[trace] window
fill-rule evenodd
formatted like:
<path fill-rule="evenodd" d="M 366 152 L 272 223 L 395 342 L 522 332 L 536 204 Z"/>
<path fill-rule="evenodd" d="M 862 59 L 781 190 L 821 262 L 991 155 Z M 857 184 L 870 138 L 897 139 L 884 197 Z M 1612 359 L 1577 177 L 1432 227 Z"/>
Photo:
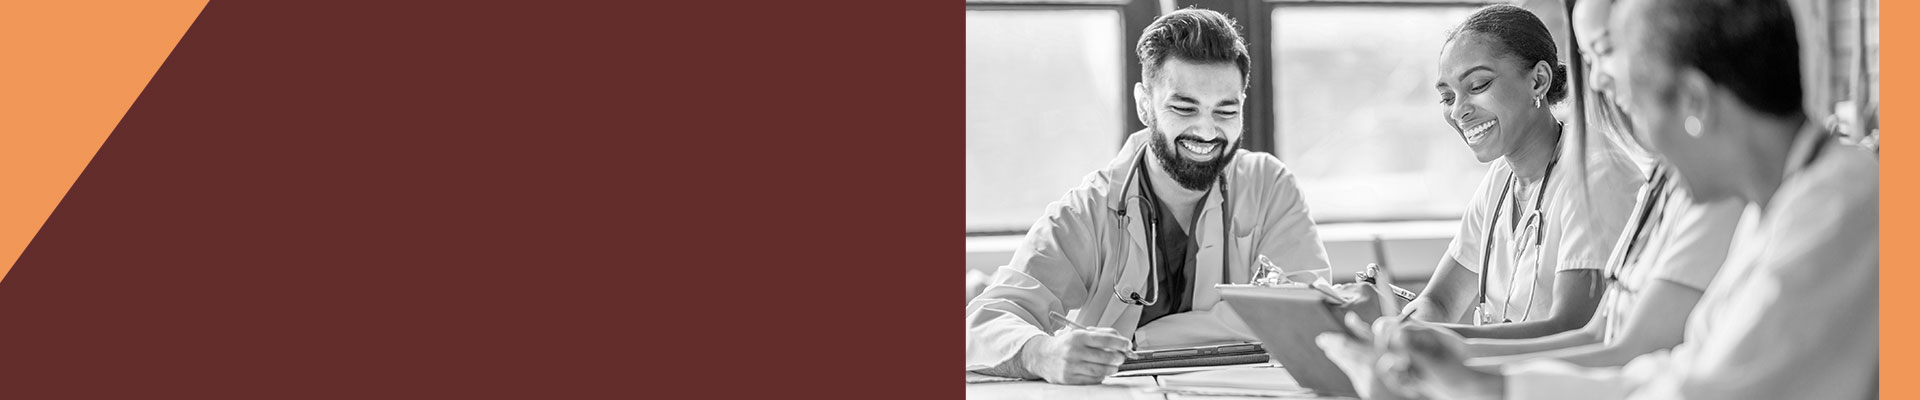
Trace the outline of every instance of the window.
<path fill-rule="evenodd" d="M 1117 152 L 1126 132 L 1124 122 L 1132 115 L 1123 102 L 1128 93 L 1123 77 L 1128 59 L 1122 34 L 1122 17 L 1119 9 L 966 10 L 966 222 L 968 232 L 1023 232 L 1044 213 L 1045 206 L 1079 184 L 1086 175 L 1105 166 Z"/>
<path fill-rule="evenodd" d="M 1314 5 L 1285 5 L 1272 8 L 1272 39 L 1277 155 L 1293 170 L 1318 222 L 1380 221 L 1459 218 L 1487 167 L 1475 160 L 1458 135 L 1445 124 L 1433 85 L 1438 75 L 1438 56 L 1447 31 L 1477 8 L 1473 6 Z"/>

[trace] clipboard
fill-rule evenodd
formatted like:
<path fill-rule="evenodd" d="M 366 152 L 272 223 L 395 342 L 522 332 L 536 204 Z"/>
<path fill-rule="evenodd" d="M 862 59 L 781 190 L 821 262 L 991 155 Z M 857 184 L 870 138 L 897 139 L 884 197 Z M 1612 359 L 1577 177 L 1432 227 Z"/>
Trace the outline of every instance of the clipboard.
<path fill-rule="evenodd" d="M 1356 307 L 1359 303 L 1330 299 L 1320 291 L 1303 285 L 1290 285 L 1278 287 L 1222 284 L 1215 287 L 1262 343 L 1263 349 L 1303 386 L 1323 395 L 1354 397 L 1358 395 L 1348 376 L 1324 354 L 1315 341 L 1317 336 L 1328 331 L 1352 335 L 1341 322 L 1347 312 L 1357 313 L 1364 320 L 1377 319 L 1382 311 L 1379 307 Z"/>

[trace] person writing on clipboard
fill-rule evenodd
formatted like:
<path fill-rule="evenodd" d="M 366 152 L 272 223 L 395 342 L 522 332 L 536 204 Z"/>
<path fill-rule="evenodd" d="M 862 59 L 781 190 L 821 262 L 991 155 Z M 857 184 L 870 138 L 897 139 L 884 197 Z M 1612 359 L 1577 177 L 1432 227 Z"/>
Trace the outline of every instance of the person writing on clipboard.
<path fill-rule="evenodd" d="M 1251 60 L 1233 21 L 1214 11 L 1189 8 L 1163 15 L 1145 29 L 1136 47 L 1144 78 L 1133 87 L 1137 116 L 1148 128 L 1130 135 L 1111 163 L 1049 205 L 1043 217 L 1033 225 L 1009 264 L 998 269 L 981 295 L 967 303 L 967 370 L 978 373 L 1070 384 L 1095 384 L 1114 373 L 1132 350 L 1256 339 L 1215 290 L 1214 284 L 1251 282 L 1255 260 L 1263 254 L 1286 270 L 1320 270 L 1330 264 L 1292 173 L 1273 155 L 1239 150 L 1244 134 L 1244 105 Z M 1051 316 L 1072 315 L 1070 322 Z"/>

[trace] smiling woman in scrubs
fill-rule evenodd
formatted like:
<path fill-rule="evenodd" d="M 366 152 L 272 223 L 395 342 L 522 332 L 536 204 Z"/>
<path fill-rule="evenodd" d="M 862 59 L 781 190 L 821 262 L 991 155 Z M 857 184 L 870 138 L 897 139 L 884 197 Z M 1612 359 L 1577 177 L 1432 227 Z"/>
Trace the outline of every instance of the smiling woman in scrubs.
<path fill-rule="evenodd" d="M 1589 320 L 1598 303 L 1603 268 L 1644 177 L 1633 163 L 1609 144 L 1588 146 L 1578 134 L 1570 135 L 1549 109 L 1567 96 L 1565 65 L 1559 63 L 1555 44 L 1547 28 L 1534 14 L 1518 6 L 1494 5 L 1476 11 L 1452 33 L 1442 50 L 1437 86 L 1443 117 L 1480 161 L 1493 163 L 1463 216 L 1460 228 L 1424 291 L 1406 310 L 1413 318 L 1425 321 L 1466 323 L 1449 326 L 1466 337 L 1535 337 L 1579 327 Z"/>

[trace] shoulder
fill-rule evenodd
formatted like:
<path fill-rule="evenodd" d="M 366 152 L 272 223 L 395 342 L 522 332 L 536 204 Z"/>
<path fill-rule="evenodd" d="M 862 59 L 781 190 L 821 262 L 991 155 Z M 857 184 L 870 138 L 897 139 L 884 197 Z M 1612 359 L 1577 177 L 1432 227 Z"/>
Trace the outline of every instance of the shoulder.
<path fill-rule="evenodd" d="M 1631 199 L 1634 193 L 1647 181 L 1645 172 L 1625 155 L 1615 149 L 1609 147 L 1586 153 L 1584 165 L 1586 170 L 1583 178 L 1588 187 L 1604 194 L 1617 195 L 1623 198 Z M 1568 184 L 1582 179 L 1568 179 Z"/>
<path fill-rule="evenodd" d="M 1659 249 L 1653 265 L 1656 277 L 1694 289 L 1705 290 L 1718 274 L 1725 262 L 1747 204 L 1736 197 L 1700 202 L 1693 198 L 1682 177 L 1675 174 L 1667 181 L 1666 216 L 1658 220 L 1655 237 L 1661 244 L 1655 245 Z"/>
<path fill-rule="evenodd" d="M 1687 225 L 1716 224 L 1732 225 L 1741 219 L 1747 206 L 1746 202 L 1733 198 L 1729 198 L 1710 201 L 1700 201 L 1693 197 L 1685 178 L 1674 173 L 1667 184 L 1670 188 L 1667 192 L 1668 210 L 1678 210 L 1676 221 Z"/>
<path fill-rule="evenodd" d="M 1091 172 L 1085 176 L 1080 184 L 1071 190 L 1070 195 L 1078 195 L 1093 198 L 1100 198 L 1105 197 L 1115 179 L 1120 178 L 1113 176 L 1113 172 L 1107 169 L 1102 169 Z"/>
<path fill-rule="evenodd" d="M 1250 151 L 1242 149 L 1236 152 L 1233 160 L 1222 172 L 1226 177 L 1231 190 L 1236 191 L 1236 197 L 1251 196 L 1256 194 L 1269 197 L 1274 195 L 1295 193 L 1299 191 L 1295 176 L 1287 165 L 1270 153 Z"/>
<path fill-rule="evenodd" d="M 1138 161 L 1138 156 L 1144 145 L 1147 135 L 1143 131 L 1130 134 L 1122 147 L 1106 165 L 1099 169 L 1088 173 L 1081 181 L 1079 185 L 1069 190 L 1061 200 L 1071 207 L 1077 206 L 1086 208 L 1101 207 L 1111 196 L 1121 196 L 1126 189 L 1127 183 L 1119 180 L 1129 179 Z"/>
<path fill-rule="evenodd" d="M 1222 172 L 1228 185 L 1225 189 L 1235 205 L 1258 205 L 1253 207 L 1280 209 L 1289 209 L 1306 200 L 1296 178 L 1288 166 L 1270 153 L 1249 151 L 1243 149 L 1236 152 L 1233 160 Z"/>
<path fill-rule="evenodd" d="M 1877 157 L 1867 149 L 1835 142 L 1827 145 L 1810 165 L 1790 176 L 1780 189 L 1774 202 L 1780 204 L 1781 218 L 1793 218 L 1855 214 L 1870 214 L 1877 220 L 1879 169 Z"/>
<path fill-rule="evenodd" d="M 1857 194 L 1878 193 L 1878 176 L 1879 168 L 1877 156 L 1862 147 L 1835 142 L 1827 145 L 1813 163 L 1801 172 L 1805 177 L 1797 182 L 1811 186 L 1818 192 L 1826 191 L 1841 194 Z"/>
<path fill-rule="evenodd" d="M 1608 220 L 1618 219 L 1622 225 L 1636 200 L 1636 196 L 1646 181 L 1643 171 L 1623 155 L 1615 151 L 1601 151 L 1586 152 L 1583 159 L 1576 163 L 1564 163 L 1554 173 L 1552 185 L 1557 195 L 1567 199 L 1553 208 L 1570 215 L 1594 214 L 1590 217 Z M 1576 165 L 1579 169 L 1569 168 Z"/>
<path fill-rule="evenodd" d="M 1476 197 L 1493 197 L 1498 195 L 1494 192 L 1507 184 L 1507 180 L 1511 177 L 1513 172 L 1510 164 L 1502 160 L 1491 162 L 1481 181 Z"/>
<path fill-rule="evenodd" d="M 1505 188 L 1512 173 L 1511 167 L 1504 160 L 1491 162 L 1469 201 L 1465 215 L 1470 218 L 1475 217 L 1481 210 L 1492 207 L 1492 203 L 1500 202 L 1500 191 Z"/>
<path fill-rule="evenodd" d="M 1812 164 L 1794 174 L 1788 176 L 1763 214 L 1765 229 L 1771 232 L 1760 250 L 1767 253 L 1765 263 L 1794 281 L 1828 279 L 1838 282 L 1855 273 L 1856 280 L 1869 278 L 1877 273 L 1879 220 L 1878 161 L 1872 153 L 1857 147 L 1830 142 Z"/>
<path fill-rule="evenodd" d="M 1291 174 L 1286 165 L 1276 157 L 1269 153 L 1238 149 L 1235 154 L 1233 161 L 1227 168 L 1228 178 L 1233 179 L 1273 180 Z"/>
<path fill-rule="evenodd" d="M 1118 195 L 1117 191 L 1125 191 L 1124 185 L 1115 185 L 1116 181 L 1124 178 L 1115 175 L 1116 171 L 1109 168 L 1103 168 L 1086 174 L 1077 185 L 1065 191 L 1060 198 L 1049 204 L 1043 215 L 1044 220 L 1051 221 L 1057 224 L 1076 217 L 1084 218 L 1088 215 L 1097 215 L 1101 208 L 1106 206 L 1109 196 Z"/>

